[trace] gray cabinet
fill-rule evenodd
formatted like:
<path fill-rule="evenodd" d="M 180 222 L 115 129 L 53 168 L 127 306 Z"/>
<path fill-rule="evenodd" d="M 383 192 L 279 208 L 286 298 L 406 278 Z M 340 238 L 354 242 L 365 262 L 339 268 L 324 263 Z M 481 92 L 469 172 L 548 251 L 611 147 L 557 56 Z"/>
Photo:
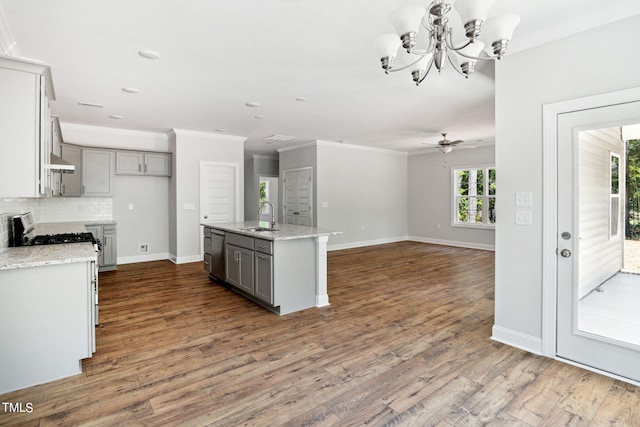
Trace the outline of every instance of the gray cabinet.
<path fill-rule="evenodd" d="M 203 245 L 204 255 L 204 268 L 210 275 L 212 272 L 212 245 L 211 232 L 211 228 L 207 227 L 204 227 Z"/>
<path fill-rule="evenodd" d="M 125 151 L 116 151 L 116 174 L 131 175 L 171 176 L 171 155 L 167 153 L 133 152 Z"/>
<path fill-rule="evenodd" d="M 86 229 L 93 234 L 94 238 L 99 239 L 102 245 L 102 250 L 98 258 L 98 264 L 101 271 L 109 271 L 117 269 L 117 228 L 116 224 L 86 224 Z"/>
<path fill-rule="evenodd" d="M 226 264 L 226 281 L 237 288 L 251 295 L 254 295 L 254 251 L 250 249 L 244 248 L 227 243 L 225 246 L 226 250 L 225 262 Z"/>
<path fill-rule="evenodd" d="M 226 273 L 226 282 L 247 294 L 271 306 L 274 302 L 273 242 L 268 240 L 255 238 L 249 236 L 232 233 L 226 233 L 225 269 Z M 207 245 L 207 239 L 205 235 L 205 249 Z"/>
<path fill-rule="evenodd" d="M 75 166 L 75 170 L 73 174 L 67 174 L 65 173 L 61 174 L 61 196 L 70 197 L 74 196 L 77 197 L 81 196 L 82 176 L 82 152 L 81 148 L 69 145 L 62 145 L 61 150 L 61 157 L 66 161 L 74 165 Z"/>
<path fill-rule="evenodd" d="M 112 164 L 113 152 L 104 150 L 94 150 L 82 149 L 82 195 L 92 197 L 112 196 Z"/>
<path fill-rule="evenodd" d="M 262 239 L 255 239 L 255 283 L 254 296 L 259 299 L 270 305 L 273 305 L 274 284 L 273 279 L 273 243 L 274 242 Z"/>

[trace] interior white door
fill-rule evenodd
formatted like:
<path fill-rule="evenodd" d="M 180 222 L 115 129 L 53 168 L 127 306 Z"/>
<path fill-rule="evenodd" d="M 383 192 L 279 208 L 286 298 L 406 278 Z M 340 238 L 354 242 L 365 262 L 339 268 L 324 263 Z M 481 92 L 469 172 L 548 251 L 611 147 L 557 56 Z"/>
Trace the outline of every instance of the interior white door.
<path fill-rule="evenodd" d="M 230 222 L 239 221 L 238 214 L 239 214 L 238 175 L 238 165 L 232 164 L 209 162 L 201 162 L 200 169 L 200 210 L 201 220 L 209 222 Z"/>
<path fill-rule="evenodd" d="M 622 214 L 624 207 L 614 207 L 611 182 L 616 181 L 611 171 L 616 145 L 601 141 L 606 147 L 599 146 L 600 155 L 594 155 L 595 151 L 585 148 L 590 131 L 611 128 L 640 121 L 640 101 L 559 114 L 557 122 L 558 141 L 557 166 L 557 319 L 556 356 L 636 381 L 640 381 L 640 346 L 590 329 L 581 321 L 580 300 L 592 292 L 596 292 L 601 284 L 620 272 L 622 257 L 620 234 L 624 235 Z M 585 169 L 595 167 L 598 162 L 606 165 L 607 170 L 600 173 L 600 178 Z M 606 187 L 597 183 L 606 180 Z M 594 200 L 601 194 L 600 203 Z M 586 160 L 587 155 L 597 156 Z M 595 252 L 594 256 L 590 257 L 589 252 Z"/>
<path fill-rule="evenodd" d="M 312 202 L 313 174 L 312 168 L 301 168 L 301 169 L 284 170 L 284 179 L 285 197 L 284 201 L 285 223 L 290 224 L 306 226 L 313 226 Z"/>

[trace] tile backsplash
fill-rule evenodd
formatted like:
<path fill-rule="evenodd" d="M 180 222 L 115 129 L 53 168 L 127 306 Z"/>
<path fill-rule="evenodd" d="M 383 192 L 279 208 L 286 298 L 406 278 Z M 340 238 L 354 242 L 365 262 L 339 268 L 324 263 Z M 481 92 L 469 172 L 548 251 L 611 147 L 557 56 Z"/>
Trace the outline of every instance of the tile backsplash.
<path fill-rule="evenodd" d="M 8 246 L 10 235 L 10 222 L 12 215 L 4 213 L 0 213 L 0 252 L 4 251 Z"/>
<path fill-rule="evenodd" d="M 34 219 L 36 223 L 51 222 L 82 222 L 96 220 L 113 220 L 113 203 L 111 198 L 83 198 L 56 197 L 54 198 L 8 198 L 0 199 L 0 253 L 8 247 L 11 218 L 15 215 L 28 212 L 32 212 Z"/>

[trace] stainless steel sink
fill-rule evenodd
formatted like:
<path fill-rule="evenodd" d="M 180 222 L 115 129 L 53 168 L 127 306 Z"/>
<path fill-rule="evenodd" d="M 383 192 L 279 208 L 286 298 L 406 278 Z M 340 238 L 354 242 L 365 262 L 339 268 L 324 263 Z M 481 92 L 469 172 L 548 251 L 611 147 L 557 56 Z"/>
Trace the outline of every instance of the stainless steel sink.
<path fill-rule="evenodd" d="M 279 231 L 279 230 L 275 228 L 263 227 L 251 227 L 247 228 L 242 228 L 241 230 L 245 231 L 258 232 L 275 231 Z"/>

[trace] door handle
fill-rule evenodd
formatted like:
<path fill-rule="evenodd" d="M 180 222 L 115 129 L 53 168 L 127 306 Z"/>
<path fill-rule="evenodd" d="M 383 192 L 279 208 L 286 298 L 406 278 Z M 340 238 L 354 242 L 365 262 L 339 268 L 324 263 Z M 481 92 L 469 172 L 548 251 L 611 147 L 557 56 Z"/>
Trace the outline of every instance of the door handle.
<path fill-rule="evenodd" d="M 566 258 L 571 256 L 572 254 L 572 252 L 568 249 L 562 249 L 560 253 L 561 256 Z"/>

